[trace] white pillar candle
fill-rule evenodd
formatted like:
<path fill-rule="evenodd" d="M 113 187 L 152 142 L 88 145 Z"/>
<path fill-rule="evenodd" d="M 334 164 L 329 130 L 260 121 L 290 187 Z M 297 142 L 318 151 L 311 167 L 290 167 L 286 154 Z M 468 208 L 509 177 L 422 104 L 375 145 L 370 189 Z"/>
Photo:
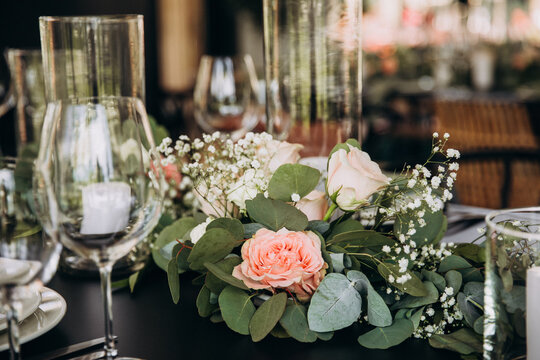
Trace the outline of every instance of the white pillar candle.
<path fill-rule="evenodd" d="M 526 319 L 527 355 L 527 359 L 540 359 L 540 341 L 537 341 L 540 337 L 540 267 L 536 266 L 527 270 L 526 289 Z"/>
<path fill-rule="evenodd" d="M 128 223 L 131 205 L 131 190 L 128 184 L 121 182 L 111 182 L 107 183 L 97 183 L 85 186 L 82 190 L 83 210 L 83 218 L 80 234 L 94 235 L 108 234 L 124 230 Z"/>
<path fill-rule="evenodd" d="M 483 48 L 478 48 L 473 51 L 471 58 L 471 66 L 472 80 L 473 84 L 477 90 L 482 91 L 486 91 L 490 89 L 493 84 L 494 79 L 495 63 L 495 56 L 489 49 Z"/>

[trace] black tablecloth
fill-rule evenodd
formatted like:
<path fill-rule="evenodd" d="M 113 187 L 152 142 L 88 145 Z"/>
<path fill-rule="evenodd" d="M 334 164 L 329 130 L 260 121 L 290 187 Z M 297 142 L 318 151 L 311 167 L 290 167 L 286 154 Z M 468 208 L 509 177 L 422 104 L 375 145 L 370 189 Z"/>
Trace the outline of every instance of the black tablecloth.
<path fill-rule="evenodd" d="M 277 339 L 269 336 L 259 343 L 253 343 L 249 337 L 240 335 L 227 328 L 224 323 L 216 324 L 198 316 L 195 301 L 199 287 L 191 284 L 192 274 L 181 275 L 181 298 L 178 305 L 174 305 L 170 297 L 165 273 L 157 268 L 146 274 L 133 295 L 126 289 L 113 292 L 114 321 L 115 333 L 118 337 L 120 355 L 138 357 L 150 360 L 181 359 L 248 359 L 265 360 L 269 359 L 294 360 L 389 359 L 431 359 L 446 360 L 461 358 L 456 354 L 446 351 L 432 349 L 424 340 L 411 339 L 391 350 L 370 350 L 360 347 L 356 341 L 359 329 L 351 328 L 336 332 L 333 339 L 327 342 L 319 340 L 313 344 L 303 344 L 290 339 Z M 103 313 L 98 279 L 81 279 L 58 273 L 49 286 L 60 293 L 66 299 L 68 306 L 66 315 L 57 327 L 35 340 L 22 346 L 23 358 L 40 354 L 60 347 L 103 336 Z M 1 359 L 7 358 L 7 351 L 0 354 Z"/>

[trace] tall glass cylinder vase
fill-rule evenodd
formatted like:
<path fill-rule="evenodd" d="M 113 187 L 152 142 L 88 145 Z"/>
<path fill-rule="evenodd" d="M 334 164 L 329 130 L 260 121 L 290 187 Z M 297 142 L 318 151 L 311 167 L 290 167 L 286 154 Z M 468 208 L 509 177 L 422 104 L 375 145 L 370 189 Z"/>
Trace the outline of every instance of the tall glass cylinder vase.
<path fill-rule="evenodd" d="M 540 207 L 525 208 L 494 211 L 486 216 L 487 236 L 485 245 L 486 255 L 486 274 L 484 287 L 483 306 L 470 306 L 469 298 L 472 294 L 468 294 L 463 304 L 465 319 L 471 316 L 484 315 L 477 321 L 483 321 L 483 358 L 487 360 L 532 359 L 540 359 L 540 308 L 538 304 L 540 300 Z"/>
<path fill-rule="evenodd" d="M 144 24 L 142 15 L 108 15 L 104 16 L 58 17 L 47 16 L 39 18 L 46 96 L 47 102 L 51 104 L 57 101 L 93 97 L 120 96 L 137 98 L 145 102 Z M 118 275 L 131 273 L 140 270 L 145 264 L 150 254 L 150 244 L 145 240 L 126 256 L 116 263 L 114 273 Z M 66 249 L 62 255 L 61 267 L 64 271 L 78 275 L 97 275 L 97 268 L 91 261 L 83 259 Z"/>
<path fill-rule="evenodd" d="M 334 145 L 351 137 L 357 137 L 361 119 L 362 65 L 361 32 L 362 0 L 264 0 L 264 48 L 267 112 L 267 130 L 276 137 L 305 145 L 302 156 L 327 156 Z"/>

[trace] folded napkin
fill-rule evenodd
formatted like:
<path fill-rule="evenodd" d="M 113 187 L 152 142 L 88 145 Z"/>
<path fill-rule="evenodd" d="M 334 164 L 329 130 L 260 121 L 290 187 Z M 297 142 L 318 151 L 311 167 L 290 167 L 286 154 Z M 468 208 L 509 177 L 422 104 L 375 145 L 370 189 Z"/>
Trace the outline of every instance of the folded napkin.
<path fill-rule="evenodd" d="M 32 281 L 42 268 L 42 264 L 37 261 L 20 260 L 2 257 L 0 257 L 0 286 L 7 285 L 25 285 Z"/>

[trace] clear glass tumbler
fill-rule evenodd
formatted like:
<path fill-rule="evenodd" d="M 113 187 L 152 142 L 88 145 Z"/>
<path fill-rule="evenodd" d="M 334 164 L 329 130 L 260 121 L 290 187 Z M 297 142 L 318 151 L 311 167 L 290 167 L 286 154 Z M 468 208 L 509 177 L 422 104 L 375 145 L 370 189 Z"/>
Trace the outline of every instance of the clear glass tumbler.
<path fill-rule="evenodd" d="M 484 288 L 484 359 L 488 360 L 515 359 L 525 358 L 525 351 L 528 359 L 540 359 L 540 309 L 538 305 L 540 298 L 540 207 L 526 208 L 495 211 L 486 216 L 487 230 L 487 236 L 485 244 L 486 254 L 486 274 Z"/>
<path fill-rule="evenodd" d="M 58 17 L 51 16 L 40 17 L 40 32 L 45 76 L 47 102 L 72 98 L 100 96 L 125 96 L 138 98 L 145 102 L 144 29 L 142 15 L 107 15 L 105 16 Z"/>
<path fill-rule="evenodd" d="M 266 82 L 267 130 L 276 137 L 305 145 L 302 156 L 327 156 L 334 146 L 350 137 L 357 137 L 361 118 L 362 64 L 361 32 L 362 20 L 362 0 L 263 0 L 265 78 Z"/>
<path fill-rule="evenodd" d="M 145 99 L 144 25 L 142 15 L 107 15 L 103 16 L 59 17 L 53 16 L 39 17 L 44 70 L 47 103 L 69 99 L 89 97 L 119 96 L 138 98 L 144 103 Z M 143 268 L 150 255 L 150 243 L 144 240 L 125 257 L 115 263 L 115 275 L 127 274 L 135 272 Z M 68 250 L 64 250 L 61 265 L 64 271 L 78 275 L 94 276 L 98 270 L 91 261 L 82 258 Z"/>
<path fill-rule="evenodd" d="M 258 124 L 258 80 L 252 58 L 248 55 L 238 58 L 225 56 L 215 57 L 204 55 L 201 60 L 194 92 L 194 113 L 196 121 L 205 132 L 210 133 L 217 131 L 230 134 L 234 140 L 239 139 Z"/>

